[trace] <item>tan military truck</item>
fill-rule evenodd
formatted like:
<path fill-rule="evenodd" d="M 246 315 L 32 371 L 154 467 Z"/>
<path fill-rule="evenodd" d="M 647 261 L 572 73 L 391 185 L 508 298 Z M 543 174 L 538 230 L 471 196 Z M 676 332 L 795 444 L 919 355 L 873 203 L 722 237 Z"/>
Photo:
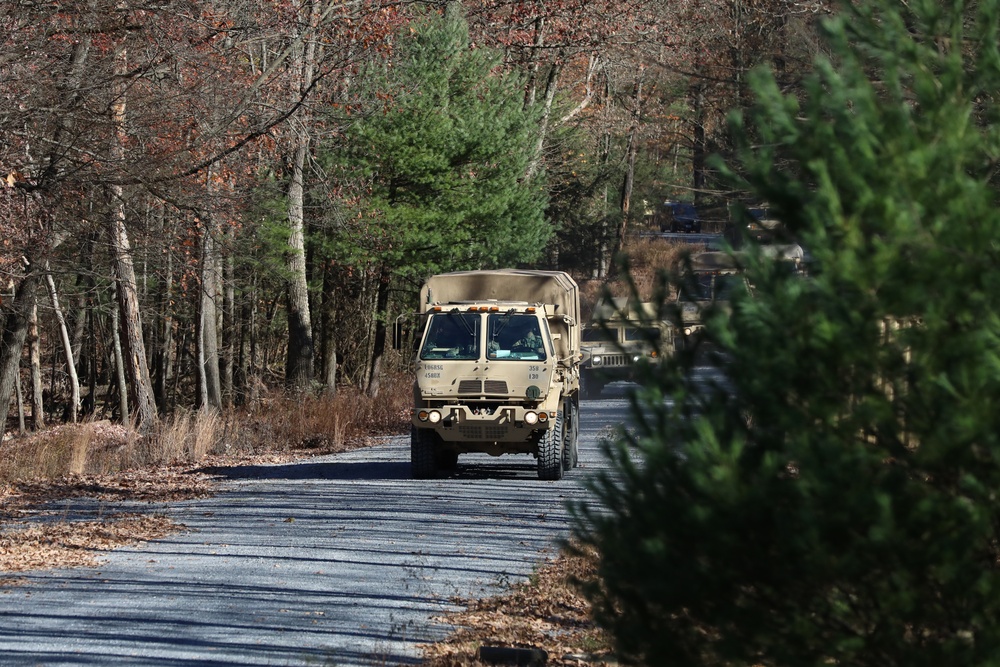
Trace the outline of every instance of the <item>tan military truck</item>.
<path fill-rule="evenodd" d="M 419 314 L 424 323 L 417 355 L 411 435 L 411 471 L 414 478 L 430 478 L 456 466 L 459 454 L 479 452 L 497 455 L 512 453 L 530 454 L 537 458 L 538 478 L 555 481 L 577 464 L 579 400 L 580 330 L 579 287 L 565 272 L 506 269 L 447 273 L 431 277 L 421 288 Z"/>
<path fill-rule="evenodd" d="M 637 381 L 644 365 L 656 363 L 673 352 L 673 326 L 667 322 L 659 320 L 656 315 L 656 304 L 631 300 L 624 298 L 600 299 L 595 306 L 589 322 L 583 328 L 581 336 L 582 359 L 581 366 L 581 394 L 583 398 L 598 398 L 607 383 L 618 381 Z"/>

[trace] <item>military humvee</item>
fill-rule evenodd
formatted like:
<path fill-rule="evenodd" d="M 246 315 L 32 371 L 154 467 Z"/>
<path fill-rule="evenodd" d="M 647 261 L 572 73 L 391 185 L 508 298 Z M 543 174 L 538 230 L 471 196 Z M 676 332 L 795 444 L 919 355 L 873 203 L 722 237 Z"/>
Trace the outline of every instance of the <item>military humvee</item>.
<path fill-rule="evenodd" d="M 667 322 L 656 319 L 656 304 L 641 302 L 632 302 L 626 299 L 602 300 L 596 304 L 590 322 L 583 327 L 581 345 L 583 356 L 581 367 L 581 393 L 584 398 L 597 398 L 606 384 L 616 381 L 635 381 L 643 364 L 657 363 L 665 355 L 672 354 L 674 327 Z"/>
<path fill-rule="evenodd" d="M 711 306 L 726 309 L 735 290 L 745 290 L 749 288 L 735 256 L 729 253 L 720 251 L 706 251 L 691 256 L 691 274 L 680 289 L 677 296 L 677 304 L 679 312 L 678 335 L 675 344 L 675 349 L 691 346 L 697 342 L 704 325 L 702 316 L 705 309 Z"/>

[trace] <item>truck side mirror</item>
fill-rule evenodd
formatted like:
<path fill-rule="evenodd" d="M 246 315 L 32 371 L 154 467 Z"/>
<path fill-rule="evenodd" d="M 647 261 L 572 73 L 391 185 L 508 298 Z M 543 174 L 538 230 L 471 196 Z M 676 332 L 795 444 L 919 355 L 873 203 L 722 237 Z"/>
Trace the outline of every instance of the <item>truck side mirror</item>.
<path fill-rule="evenodd" d="M 399 315 L 394 322 L 393 335 L 393 349 L 397 350 L 401 350 L 403 346 L 403 342 L 407 334 L 407 330 L 403 319 L 404 315 Z"/>

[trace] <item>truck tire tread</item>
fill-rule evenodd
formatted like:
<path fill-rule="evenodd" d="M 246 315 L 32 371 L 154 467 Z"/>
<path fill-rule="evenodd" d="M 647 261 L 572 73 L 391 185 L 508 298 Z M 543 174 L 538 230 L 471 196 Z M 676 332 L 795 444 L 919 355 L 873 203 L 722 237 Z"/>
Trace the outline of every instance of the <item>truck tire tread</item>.
<path fill-rule="evenodd" d="M 411 478 L 416 479 L 430 479 L 437 476 L 438 470 L 434 445 L 433 432 L 428 430 L 411 427 Z"/>
<path fill-rule="evenodd" d="M 538 479 L 555 481 L 562 479 L 563 469 L 563 451 L 564 439 L 562 411 L 558 411 L 554 427 L 546 431 L 539 442 L 538 463 Z"/>

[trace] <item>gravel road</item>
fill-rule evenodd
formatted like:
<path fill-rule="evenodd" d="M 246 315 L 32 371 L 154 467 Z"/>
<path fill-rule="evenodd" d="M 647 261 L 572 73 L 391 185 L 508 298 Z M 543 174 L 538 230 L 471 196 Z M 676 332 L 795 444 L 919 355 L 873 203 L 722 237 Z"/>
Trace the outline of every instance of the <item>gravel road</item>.
<path fill-rule="evenodd" d="M 185 531 L 134 548 L 115 551 L 98 567 L 29 572 L 22 577 L 23 585 L 0 588 L 0 666 L 214 665 L 402 665 L 419 663 L 419 645 L 440 639 L 450 630 L 434 618 L 455 608 L 455 597 L 486 597 L 526 578 L 537 564 L 556 553 L 556 540 L 568 534 L 567 501 L 585 496 L 579 481 L 602 464 L 596 443 L 629 413 L 623 385 L 609 385 L 602 399 L 581 404 L 581 466 L 559 482 L 539 482 L 532 457 L 461 457 L 457 474 L 443 480 L 409 480 L 409 438 L 394 437 L 375 447 L 290 464 L 230 468 L 221 492 L 214 497 L 152 508 L 187 526 Z"/>

